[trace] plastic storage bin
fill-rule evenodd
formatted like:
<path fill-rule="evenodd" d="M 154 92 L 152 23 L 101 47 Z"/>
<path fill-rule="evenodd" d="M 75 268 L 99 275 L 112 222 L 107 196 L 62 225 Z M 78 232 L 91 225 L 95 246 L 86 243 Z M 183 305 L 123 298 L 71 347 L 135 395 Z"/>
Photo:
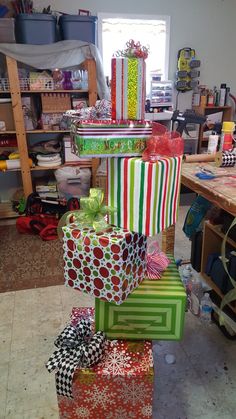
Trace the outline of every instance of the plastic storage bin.
<path fill-rule="evenodd" d="M 97 45 L 97 16 L 90 16 L 70 15 L 66 15 L 59 18 L 59 28 L 62 40 L 78 40 L 88 42 Z"/>
<path fill-rule="evenodd" d="M 79 198 L 82 196 L 88 196 L 91 184 L 91 170 L 88 168 L 78 168 L 78 166 L 72 167 L 74 166 L 66 166 L 56 170 L 54 174 L 57 181 L 57 185 L 59 196 L 62 198 L 66 198 L 67 200 L 73 197 Z"/>
<path fill-rule="evenodd" d="M 15 43 L 14 22 L 14 19 L 12 18 L 0 18 L 0 43 Z"/>
<path fill-rule="evenodd" d="M 34 13 L 32 14 L 17 14 L 15 21 L 15 35 L 17 43 L 26 44 L 32 44 L 36 45 L 43 44 L 49 44 L 53 43 L 57 41 L 57 33 L 56 18 L 50 14 Z"/>

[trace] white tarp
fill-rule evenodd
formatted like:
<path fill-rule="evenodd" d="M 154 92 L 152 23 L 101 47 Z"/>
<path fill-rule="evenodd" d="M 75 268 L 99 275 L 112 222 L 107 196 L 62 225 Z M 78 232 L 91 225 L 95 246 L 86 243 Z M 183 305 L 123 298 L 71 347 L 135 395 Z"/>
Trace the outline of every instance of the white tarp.
<path fill-rule="evenodd" d="M 96 46 L 90 43 L 74 40 L 67 40 L 45 45 L 13 44 L 8 44 L 0 43 L 0 52 L 15 59 L 20 62 L 38 69 L 45 69 L 52 70 L 56 68 L 72 68 L 77 66 L 87 59 L 95 59 L 96 63 L 97 79 L 97 86 L 98 94 L 100 99 L 110 99 L 110 93 L 105 80 L 101 56 Z"/>

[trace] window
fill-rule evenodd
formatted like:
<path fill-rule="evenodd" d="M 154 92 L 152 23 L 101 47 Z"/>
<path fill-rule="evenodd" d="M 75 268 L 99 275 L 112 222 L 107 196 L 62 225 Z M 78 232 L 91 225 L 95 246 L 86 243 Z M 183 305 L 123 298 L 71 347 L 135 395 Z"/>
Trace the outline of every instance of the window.
<path fill-rule="evenodd" d="M 169 38 L 170 16 L 120 15 L 101 13 L 98 16 L 98 45 L 103 58 L 103 61 L 105 76 L 111 78 L 111 58 L 116 51 L 125 49 L 126 45 L 126 42 L 132 39 L 136 42 L 138 41 L 145 46 L 149 46 L 149 55 L 146 61 L 147 71 L 147 96 L 150 90 L 151 71 L 160 74 L 162 80 L 168 80 Z"/>

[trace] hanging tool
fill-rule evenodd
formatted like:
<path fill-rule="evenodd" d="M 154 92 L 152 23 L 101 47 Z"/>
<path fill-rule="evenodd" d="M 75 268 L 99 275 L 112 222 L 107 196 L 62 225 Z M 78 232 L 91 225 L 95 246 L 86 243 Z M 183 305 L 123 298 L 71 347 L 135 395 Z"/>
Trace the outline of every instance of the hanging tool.
<path fill-rule="evenodd" d="M 202 125 L 206 122 L 206 117 L 190 109 L 191 110 L 186 110 L 185 112 L 181 112 L 178 110 L 174 111 L 172 116 L 171 121 L 178 124 L 176 130 L 178 133 L 182 134 L 184 130 L 189 136 L 189 133 L 186 126 L 191 123 L 193 124 L 197 124 Z"/>

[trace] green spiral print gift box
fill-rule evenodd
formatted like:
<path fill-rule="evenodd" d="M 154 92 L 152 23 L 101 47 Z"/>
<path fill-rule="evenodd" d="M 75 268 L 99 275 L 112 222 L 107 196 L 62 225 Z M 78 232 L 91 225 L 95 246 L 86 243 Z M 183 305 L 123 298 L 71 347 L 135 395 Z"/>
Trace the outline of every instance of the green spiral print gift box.
<path fill-rule="evenodd" d="M 128 297 L 120 306 L 102 301 L 96 298 L 95 309 L 95 318 L 96 330 L 100 330 L 104 331 L 108 339 L 139 339 L 162 340 L 179 340 L 182 338 L 186 303 L 186 293 L 173 258 L 169 256 L 171 263 L 163 274 L 160 280 L 149 280 L 145 279 Z"/>

